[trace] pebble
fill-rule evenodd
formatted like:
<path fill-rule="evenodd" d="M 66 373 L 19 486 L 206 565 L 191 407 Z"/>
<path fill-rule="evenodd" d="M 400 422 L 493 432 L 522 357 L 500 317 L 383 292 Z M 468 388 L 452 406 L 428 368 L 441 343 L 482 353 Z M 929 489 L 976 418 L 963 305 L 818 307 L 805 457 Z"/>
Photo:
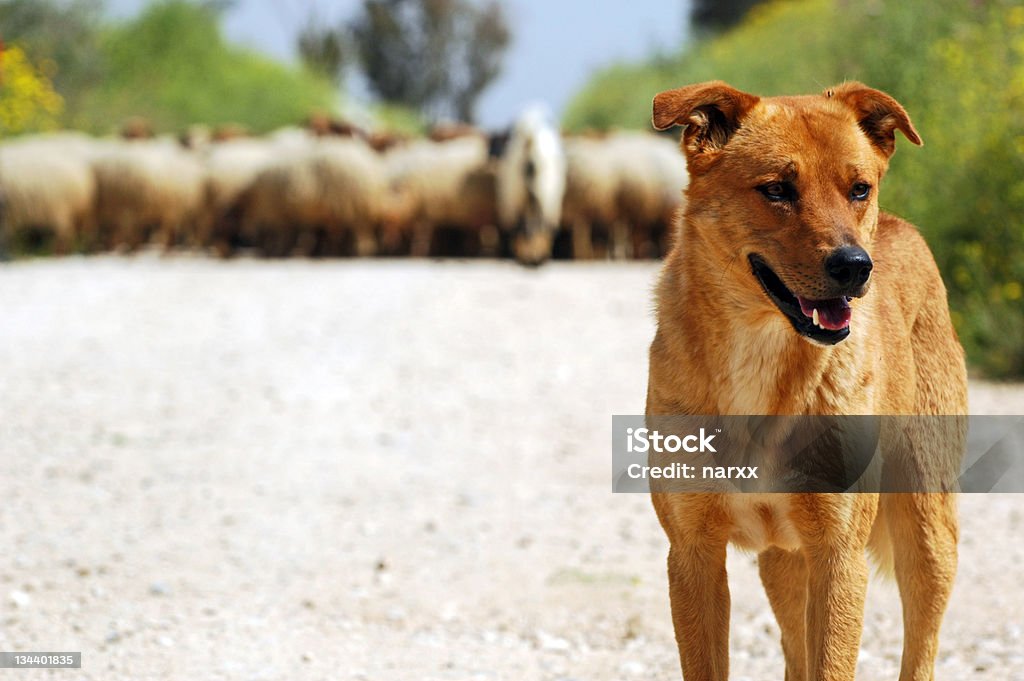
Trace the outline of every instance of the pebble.
<path fill-rule="evenodd" d="M 24 591 L 15 589 L 10 592 L 9 597 L 11 602 L 15 607 L 22 608 L 26 608 L 31 604 L 32 600 L 31 596 Z"/>
<path fill-rule="evenodd" d="M 647 673 L 647 666 L 641 662 L 634 660 L 622 663 L 619 667 L 619 673 L 625 676 L 636 677 L 644 675 Z"/>
<path fill-rule="evenodd" d="M 170 586 L 166 582 L 160 581 L 155 581 L 149 585 L 149 592 L 151 595 L 158 596 L 168 595 L 171 591 Z"/>
<path fill-rule="evenodd" d="M 561 652 L 565 652 L 570 650 L 571 646 L 570 642 L 563 638 L 549 634 L 542 630 L 537 630 L 536 637 L 538 647 L 543 650 Z"/>

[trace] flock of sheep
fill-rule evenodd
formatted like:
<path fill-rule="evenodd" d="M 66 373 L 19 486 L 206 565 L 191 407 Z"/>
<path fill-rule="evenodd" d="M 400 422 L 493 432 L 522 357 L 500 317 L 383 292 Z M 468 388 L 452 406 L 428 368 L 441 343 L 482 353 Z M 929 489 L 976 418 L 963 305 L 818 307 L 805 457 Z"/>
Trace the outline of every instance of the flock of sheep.
<path fill-rule="evenodd" d="M 0 143 L 0 237 L 13 248 L 44 241 L 56 252 L 117 250 L 132 251 L 146 244 L 204 249 L 225 257 L 244 249 L 270 257 L 357 255 L 513 256 L 525 264 L 538 264 L 553 255 L 583 259 L 656 257 L 664 251 L 668 226 L 679 206 L 687 179 L 684 162 L 674 141 L 643 133 L 563 137 L 541 109 L 527 109 L 505 133 L 490 136 L 468 127 L 437 128 L 428 138 L 410 139 L 366 135 L 348 125 L 322 125 L 282 129 L 262 137 L 238 136 L 217 141 L 190 139 L 187 144 L 173 138 L 93 138 L 73 131 L 13 139 Z"/>

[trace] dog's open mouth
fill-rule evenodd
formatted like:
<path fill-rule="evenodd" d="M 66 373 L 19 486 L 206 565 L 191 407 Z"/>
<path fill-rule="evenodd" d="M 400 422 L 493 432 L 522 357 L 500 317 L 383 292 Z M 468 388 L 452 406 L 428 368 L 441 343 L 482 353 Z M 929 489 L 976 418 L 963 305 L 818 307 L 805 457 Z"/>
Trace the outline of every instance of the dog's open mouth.
<path fill-rule="evenodd" d="M 852 311 L 849 303 L 850 299 L 846 296 L 821 300 L 811 300 L 795 295 L 759 256 L 751 254 L 749 258 L 753 273 L 760 283 L 766 294 L 789 320 L 797 332 L 810 339 L 823 344 L 833 345 L 839 343 L 849 335 Z"/>

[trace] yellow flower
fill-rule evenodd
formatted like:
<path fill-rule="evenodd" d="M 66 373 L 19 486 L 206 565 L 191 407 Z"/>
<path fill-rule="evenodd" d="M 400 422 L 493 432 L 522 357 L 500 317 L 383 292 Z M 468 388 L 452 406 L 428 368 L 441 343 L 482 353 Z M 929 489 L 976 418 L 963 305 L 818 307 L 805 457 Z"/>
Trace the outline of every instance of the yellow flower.
<path fill-rule="evenodd" d="M 9 134 L 57 128 L 59 117 L 63 110 L 63 99 L 54 90 L 48 72 L 56 71 L 56 64 L 44 63 L 40 70 L 35 67 L 21 48 L 15 45 L 5 50 L 0 61 L 0 134 Z"/>

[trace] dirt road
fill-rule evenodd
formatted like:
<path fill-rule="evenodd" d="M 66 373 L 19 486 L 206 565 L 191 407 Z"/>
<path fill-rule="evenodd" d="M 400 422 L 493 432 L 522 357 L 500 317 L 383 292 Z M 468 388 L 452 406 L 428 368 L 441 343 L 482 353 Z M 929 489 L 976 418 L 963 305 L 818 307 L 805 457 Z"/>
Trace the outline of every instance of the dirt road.
<path fill-rule="evenodd" d="M 645 496 L 610 494 L 610 415 L 643 410 L 654 265 L 557 264 L 532 271 L 497 263 L 234 261 L 142 256 L 24 262 L 0 266 L 0 650 L 84 651 L 81 672 L 8 672 L 1 678 L 120 679 L 257 679 L 482 680 L 678 678 L 664 570 L 666 543 Z M 964 497 L 961 572 L 945 627 L 937 679 L 1024 681 L 1024 495 Z M 777 634 L 750 555 L 731 554 L 733 679 L 782 678 Z M 895 586 L 872 582 L 859 678 L 896 678 L 901 635 Z M 1024 388 L 976 383 L 971 388 L 975 413 L 1024 413 Z"/>

